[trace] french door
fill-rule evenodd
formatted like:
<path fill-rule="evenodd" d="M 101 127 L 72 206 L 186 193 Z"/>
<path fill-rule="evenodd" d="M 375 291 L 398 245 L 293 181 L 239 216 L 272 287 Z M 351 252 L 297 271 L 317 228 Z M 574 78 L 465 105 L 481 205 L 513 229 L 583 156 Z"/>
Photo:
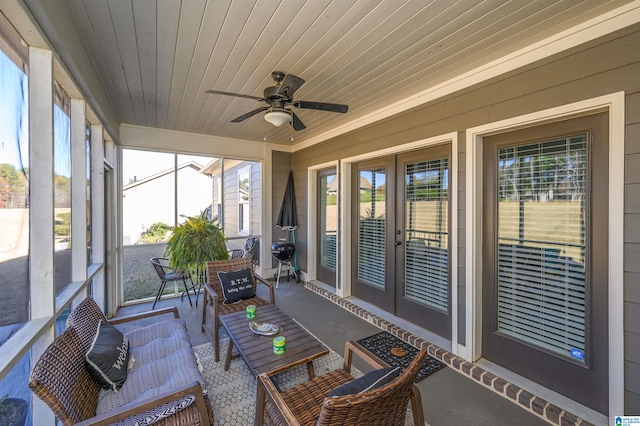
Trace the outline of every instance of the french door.
<path fill-rule="evenodd" d="M 449 186 L 450 178 L 450 144 L 399 155 L 381 158 L 356 164 L 352 168 L 352 228 L 353 232 L 352 269 L 352 291 L 353 295 L 448 339 L 451 333 L 450 232 Z"/>
<path fill-rule="evenodd" d="M 483 138 L 483 240 L 482 258 L 483 318 L 482 356 L 604 414 L 608 410 L 608 117 L 603 113 Z"/>

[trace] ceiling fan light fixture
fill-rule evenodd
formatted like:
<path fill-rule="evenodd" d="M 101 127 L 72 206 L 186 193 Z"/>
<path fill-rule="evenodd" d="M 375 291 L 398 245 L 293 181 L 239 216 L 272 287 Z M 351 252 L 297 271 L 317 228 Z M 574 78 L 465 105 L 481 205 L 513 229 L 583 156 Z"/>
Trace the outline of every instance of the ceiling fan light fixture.
<path fill-rule="evenodd" d="M 270 111 L 267 111 L 264 115 L 265 120 L 270 123 L 277 127 L 287 123 L 291 122 L 291 114 L 287 110 L 283 109 L 275 109 L 275 108 Z"/>

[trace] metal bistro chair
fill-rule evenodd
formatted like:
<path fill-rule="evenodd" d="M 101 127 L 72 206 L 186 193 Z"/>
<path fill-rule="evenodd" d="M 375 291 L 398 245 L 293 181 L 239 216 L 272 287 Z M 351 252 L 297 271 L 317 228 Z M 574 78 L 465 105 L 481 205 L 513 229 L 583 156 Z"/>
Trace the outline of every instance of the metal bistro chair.
<path fill-rule="evenodd" d="M 151 258 L 151 262 L 161 281 L 161 284 L 156 296 L 152 309 L 153 310 L 156 304 L 160 299 L 167 283 L 177 281 L 182 281 L 185 289 L 181 296 L 182 301 L 186 292 L 191 306 L 194 306 L 191 300 L 189 291 L 193 289 L 196 300 L 196 306 L 198 306 L 198 296 L 201 284 L 194 284 L 190 276 L 186 276 L 168 264 L 169 260 L 168 258 L 155 257 Z M 192 283 L 187 285 L 187 278 Z"/>
<path fill-rule="evenodd" d="M 251 257 L 253 260 L 253 266 L 254 270 L 258 262 L 258 244 L 259 240 L 255 237 L 251 237 L 246 240 L 245 245 L 243 249 L 232 249 L 229 251 L 230 259 L 234 259 Z"/>

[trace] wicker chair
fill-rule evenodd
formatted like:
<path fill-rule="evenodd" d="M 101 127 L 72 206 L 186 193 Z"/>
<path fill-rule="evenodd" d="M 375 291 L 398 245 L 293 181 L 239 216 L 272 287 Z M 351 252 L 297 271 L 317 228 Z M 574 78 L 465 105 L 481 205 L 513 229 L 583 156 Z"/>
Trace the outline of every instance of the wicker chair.
<path fill-rule="evenodd" d="M 92 299 L 87 297 L 69 316 L 66 330 L 56 338 L 36 363 L 30 375 L 29 386 L 33 393 L 49 406 L 62 425 L 107 425 L 131 418 L 155 408 L 192 395 L 195 399 L 194 403 L 155 423 L 160 426 L 177 425 L 214 425 L 214 416 L 210 403 L 199 382 L 194 382 L 118 408 L 96 416 L 100 387 L 91 377 L 84 364 L 85 354 L 91 344 L 98 321 L 106 319 Z M 178 317 L 176 307 L 121 318 L 110 323 L 121 323 L 143 318 L 171 313 Z"/>
<path fill-rule="evenodd" d="M 346 343 L 343 369 L 333 371 L 281 392 L 266 374 L 258 375 L 258 385 L 256 425 L 280 426 L 285 425 L 319 426 L 336 425 L 378 425 L 391 426 L 404 425 L 407 412 L 407 406 L 410 401 L 415 426 L 424 426 L 424 418 L 419 390 L 413 383 L 417 374 L 420 369 L 427 354 L 426 350 L 421 350 L 408 368 L 396 379 L 382 387 L 354 395 L 327 398 L 329 391 L 354 379 L 350 374 L 352 355 L 356 354 L 376 369 L 388 366 L 356 343 L 350 341 Z"/>
<path fill-rule="evenodd" d="M 218 362 L 220 358 L 219 339 L 219 316 L 226 314 L 245 310 L 246 306 L 251 305 L 259 306 L 269 304 L 275 304 L 274 286 L 260 277 L 254 274 L 253 269 L 252 257 L 245 257 L 243 258 L 214 261 L 210 261 L 206 263 L 207 282 L 205 285 L 203 309 L 202 322 L 202 331 L 207 333 L 214 346 L 215 352 L 215 361 Z M 253 278 L 254 291 L 258 283 L 262 283 L 269 288 L 270 296 L 269 302 L 257 296 L 252 298 L 241 300 L 239 302 L 231 304 L 223 304 L 222 289 L 217 273 L 234 271 L 242 269 L 251 269 Z M 207 313 L 211 315 L 213 322 L 209 327 L 206 323 Z"/>

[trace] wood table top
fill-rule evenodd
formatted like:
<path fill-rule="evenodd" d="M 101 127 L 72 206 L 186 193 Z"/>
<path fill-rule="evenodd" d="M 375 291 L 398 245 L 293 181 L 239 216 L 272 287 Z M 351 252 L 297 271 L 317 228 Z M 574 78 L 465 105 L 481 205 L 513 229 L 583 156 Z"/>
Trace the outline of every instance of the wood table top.
<path fill-rule="evenodd" d="M 244 311 L 237 312 L 220 316 L 220 322 L 227 331 L 231 339 L 250 369 L 254 376 L 264 373 L 271 375 L 276 374 L 296 366 L 308 363 L 314 359 L 329 353 L 328 348 L 276 306 L 270 304 L 263 306 L 258 306 L 255 319 L 247 319 Z M 281 329 L 277 335 L 269 336 L 258 335 L 252 332 L 249 327 L 249 321 L 265 322 L 277 325 Z M 280 356 L 273 353 L 273 339 L 278 336 L 285 336 L 286 352 Z"/>

